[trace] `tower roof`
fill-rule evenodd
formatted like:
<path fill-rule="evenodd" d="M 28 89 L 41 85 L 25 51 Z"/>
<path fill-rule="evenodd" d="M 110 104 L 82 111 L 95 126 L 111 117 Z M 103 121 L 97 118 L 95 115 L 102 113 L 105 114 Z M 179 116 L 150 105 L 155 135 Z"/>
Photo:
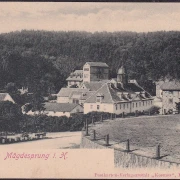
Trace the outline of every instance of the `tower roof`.
<path fill-rule="evenodd" d="M 125 74 L 125 70 L 124 66 L 120 66 L 122 67 L 118 69 L 118 73 L 116 74 Z"/>

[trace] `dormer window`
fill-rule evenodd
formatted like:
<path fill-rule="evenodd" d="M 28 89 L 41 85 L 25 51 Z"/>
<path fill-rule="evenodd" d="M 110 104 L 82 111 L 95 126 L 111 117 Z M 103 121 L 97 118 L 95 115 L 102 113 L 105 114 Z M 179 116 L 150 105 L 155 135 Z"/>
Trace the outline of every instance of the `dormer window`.
<path fill-rule="evenodd" d="M 128 99 L 132 99 L 131 95 L 128 93 L 127 96 Z"/>
<path fill-rule="evenodd" d="M 100 102 L 101 103 L 104 98 L 104 95 L 100 93 L 98 93 L 96 97 L 96 102 Z"/>

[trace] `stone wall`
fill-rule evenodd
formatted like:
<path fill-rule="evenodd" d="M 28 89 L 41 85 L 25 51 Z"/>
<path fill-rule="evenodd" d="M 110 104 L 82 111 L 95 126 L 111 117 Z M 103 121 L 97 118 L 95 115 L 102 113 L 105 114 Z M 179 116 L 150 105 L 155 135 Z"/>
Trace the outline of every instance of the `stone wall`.
<path fill-rule="evenodd" d="M 128 152 L 118 149 L 116 149 L 114 148 L 114 161 L 115 167 L 132 168 L 176 168 L 180 167 L 180 164 L 172 162 L 165 161 L 160 159 L 159 160 L 154 158 L 148 157 L 143 155 L 137 154 L 133 152 Z M 96 141 L 91 140 L 91 138 L 90 136 L 86 136 L 85 137 L 84 132 L 82 132 L 81 144 L 80 146 L 81 148 L 94 149 L 100 149 L 113 148 L 113 147 L 109 146 L 105 146 L 103 143 L 103 141 L 96 140 Z"/>

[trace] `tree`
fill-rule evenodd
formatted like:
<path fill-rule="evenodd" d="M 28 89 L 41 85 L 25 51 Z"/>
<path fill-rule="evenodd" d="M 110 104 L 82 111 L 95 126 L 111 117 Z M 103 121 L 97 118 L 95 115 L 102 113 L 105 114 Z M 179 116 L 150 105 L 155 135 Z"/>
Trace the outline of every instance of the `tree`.
<path fill-rule="evenodd" d="M 12 131 L 19 131 L 19 122 L 21 121 L 22 117 L 22 113 L 21 109 L 18 105 L 13 103 L 9 101 L 4 101 L 0 102 L 0 117 L 1 131 L 7 131 L 5 132 Z"/>
<path fill-rule="evenodd" d="M 40 112 L 46 109 L 44 107 L 45 104 L 44 103 L 45 101 L 43 96 L 42 95 L 40 90 L 38 91 L 34 93 L 33 93 L 31 102 L 30 103 L 32 107 L 32 109 L 30 109 L 34 112 L 36 111 Z"/>

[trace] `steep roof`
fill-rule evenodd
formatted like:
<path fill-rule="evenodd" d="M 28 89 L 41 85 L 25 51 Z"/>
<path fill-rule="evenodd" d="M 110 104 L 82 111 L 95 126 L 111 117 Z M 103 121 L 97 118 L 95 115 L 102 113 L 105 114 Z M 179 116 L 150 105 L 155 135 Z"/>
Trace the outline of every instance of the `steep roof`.
<path fill-rule="evenodd" d="M 144 89 L 136 84 L 134 83 L 127 83 L 127 86 L 126 84 L 125 89 L 129 90 L 127 91 L 137 92 L 144 91 Z"/>
<path fill-rule="evenodd" d="M 76 98 L 80 100 L 85 100 L 95 93 L 97 91 L 87 91 L 85 92 L 73 91 L 70 96 L 69 98 L 74 99 L 72 98 Z"/>
<path fill-rule="evenodd" d="M 112 98 L 111 93 L 110 94 L 108 84 L 104 84 L 100 89 L 86 100 L 85 103 L 92 103 L 96 102 L 96 95 L 99 94 L 99 93 L 104 95 L 104 97 L 101 102 L 104 103 L 113 103 L 114 102 Z"/>
<path fill-rule="evenodd" d="M 139 87 L 136 88 L 141 91 L 137 92 L 140 94 L 137 94 L 136 91 L 132 91 L 132 88 L 129 89 L 131 90 L 128 90 L 127 87 L 134 87 L 137 85 L 132 85 L 132 83 L 128 84 L 130 85 L 126 87 L 126 89 L 124 89 L 119 83 L 117 87 L 112 83 L 106 83 L 95 93 L 86 100 L 85 103 L 95 103 L 96 101 L 96 97 L 98 94 L 102 94 L 103 96 L 101 103 L 114 103 L 123 102 L 127 102 L 131 100 L 140 100 L 152 98 L 149 94 Z M 142 93 L 143 92 L 145 93 Z"/>
<path fill-rule="evenodd" d="M 83 70 L 75 70 L 74 73 L 77 74 L 82 74 L 83 72 Z"/>
<path fill-rule="evenodd" d="M 82 93 L 83 92 L 87 92 L 88 90 L 87 89 L 75 88 L 61 88 L 61 89 L 57 95 L 57 96 L 62 97 L 69 97 L 73 91 L 77 92 L 77 91 Z"/>
<path fill-rule="evenodd" d="M 97 82 L 93 81 L 95 82 L 84 82 L 83 85 L 88 89 L 91 91 L 96 91 L 100 88 L 101 88 L 104 83 L 105 85 L 105 82 L 99 81 L 101 82 Z"/>
<path fill-rule="evenodd" d="M 8 94 L 9 93 L 0 93 L 0 101 L 3 101 Z"/>
<path fill-rule="evenodd" d="M 90 66 L 103 67 L 109 67 L 106 63 L 102 62 L 87 62 L 85 63 L 90 65 Z"/>
<path fill-rule="evenodd" d="M 166 82 L 160 86 L 162 90 L 180 90 L 180 82 L 178 81 L 169 81 L 171 82 Z"/>
<path fill-rule="evenodd" d="M 70 80 L 75 81 L 82 81 L 83 79 L 83 70 L 75 70 L 74 72 L 70 74 L 70 76 L 65 80 L 69 80 L 70 82 Z"/>
<path fill-rule="evenodd" d="M 75 107 L 80 106 L 78 104 L 68 103 L 45 103 L 45 110 L 48 111 L 63 112 L 71 112 Z"/>

